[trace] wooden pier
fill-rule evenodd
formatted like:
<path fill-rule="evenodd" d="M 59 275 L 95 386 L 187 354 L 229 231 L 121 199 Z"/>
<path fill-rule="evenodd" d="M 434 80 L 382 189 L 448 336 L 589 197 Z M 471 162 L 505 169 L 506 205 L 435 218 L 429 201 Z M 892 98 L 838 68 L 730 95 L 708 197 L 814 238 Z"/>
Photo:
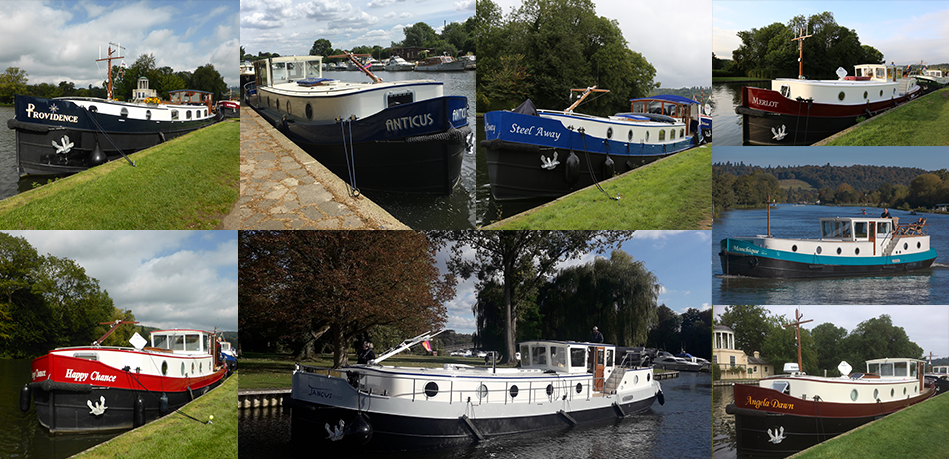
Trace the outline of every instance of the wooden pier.
<path fill-rule="evenodd" d="M 671 379 L 679 377 L 679 371 L 666 371 L 661 373 L 654 373 L 654 379 L 659 380 Z"/>

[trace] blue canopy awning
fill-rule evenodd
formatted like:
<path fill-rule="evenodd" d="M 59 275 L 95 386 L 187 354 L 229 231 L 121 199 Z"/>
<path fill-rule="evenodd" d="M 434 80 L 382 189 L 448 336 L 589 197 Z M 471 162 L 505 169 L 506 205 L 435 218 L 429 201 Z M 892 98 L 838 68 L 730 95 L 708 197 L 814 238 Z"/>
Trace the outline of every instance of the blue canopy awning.
<path fill-rule="evenodd" d="M 630 99 L 631 102 L 640 101 L 645 101 L 656 100 L 675 103 L 684 104 L 700 104 L 696 101 L 682 96 L 672 95 L 656 95 L 656 96 L 634 99 Z"/>

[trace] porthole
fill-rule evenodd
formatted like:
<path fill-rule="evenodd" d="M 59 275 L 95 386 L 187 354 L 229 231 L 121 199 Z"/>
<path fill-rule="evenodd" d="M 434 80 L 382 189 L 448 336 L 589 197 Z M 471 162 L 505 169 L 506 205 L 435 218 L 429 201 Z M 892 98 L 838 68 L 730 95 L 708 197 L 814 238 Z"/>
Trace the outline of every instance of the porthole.
<path fill-rule="evenodd" d="M 796 252 L 797 251 L 797 247 L 796 245 L 792 245 L 792 252 Z"/>
<path fill-rule="evenodd" d="M 311 105 L 308 102 L 305 108 L 305 112 L 307 119 L 312 120 L 312 116 L 313 114 Z"/>
<path fill-rule="evenodd" d="M 894 397 L 895 393 L 895 389 L 891 388 L 891 398 Z"/>
<path fill-rule="evenodd" d="M 120 116 L 123 118 L 127 118 L 128 116 L 128 110 L 126 107 L 122 107 L 120 111 Z"/>
<path fill-rule="evenodd" d="M 191 372 L 193 375 L 195 367 L 194 365 L 194 362 L 192 362 L 191 368 Z"/>
<path fill-rule="evenodd" d="M 856 401 L 858 396 L 858 391 L 855 389 L 854 388 L 851 392 L 850 397 L 852 401 Z"/>
<path fill-rule="evenodd" d="M 146 110 L 146 120 L 150 120 L 151 118 L 151 112 L 150 110 Z"/>
<path fill-rule="evenodd" d="M 907 250 L 908 248 L 908 243 L 904 243 L 904 250 Z"/>
<path fill-rule="evenodd" d="M 658 141 L 660 141 L 660 142 L 665 140 L 665 130 L 660 130 L 659 132 Z"/>
<path fill-rule="evenodd" d="M 917 249 L 920 249 L 921 247 L 921 243 L 919 242 L 917 242 Z"/>
<path fill-rule="evenodd" d="M 98 111 L 97 107 L 94 105 L 90 105 L 89 107 L 89 111 L 93 113 L 97 113 Z"/>
<path fill-rule="evenodd" d="M 425 386 L 425 395 L 430 398 L 436 396 L 438 392 L 438 386 L 436 382 L 430 381 Z"/>
<path fill-rule="evenodd" d="M 578 382 L 575 389 L 578 394 L 582 392 L 582 384 Z"/>
<path fill-rule="evenodd" d="M 651 374 L 649 373 L 647 373 L 647 382 L 649 382 L 651 378 Z"/>
<path fill-rule="evenodd" d="M 553 394 L 553 388 L 552 384 L 548 384 L 548 385 L 546 388 L 546 393 L 549 397 L 550 396 Z"/>
<path fill-rule="evenodd" d="M 860 249 L 859 248 L 855 248 L 855 254 L 858 255 L 859 255 L 860 251 Z"/>
<path fill-rule="evenodd" d="M 907 391 L 905 387 L 903 389 L 903 395 L 906 395 Z"/>
<path fill-rule="evenodd" d="M 878 390 L 878 389 L 874 389 L 873 397 L 875 401 L 876 399 L 877 401 L 879 393 Z"/>
<path fill-rule="evenodd" d="M 609 127 L 607 130 L 607 134 L 606 132 L 607 139 L 611 139 L 612 137 L 613 131 L 612 127 Z"/>
<path fill-rule="evenodd" d="M 167 361 L 163 361 L 161 367 L 161 372 L 163 376 L 167 376 L 167 372 L 168 366 Z"/>
<path fill-rule="evenodd" d="M 839 256 L 842 252 L 842 248 L 838 247 L 836 251 L 836 252 Z"/>
<path fill-rule="evenodd" d="M 172 110 L 171 113 L 171 119 L 173 120 L 177 120 L 179 119 L 179 115 L 178 110 Z"/>
<path fill-rule="evenodd" d="M 649 140 L 649 131 L 647 131 L 645 137 L 645 141 L 648 142 Z"/>
<path fill-rule="evenodd" d="M 184 113 L 186 113 L 186 119 L 190 120 L 191 118 L 192 120 L 192 111 L 190 110 L 188 110 Z"/>
<path fill-rule="evenodd" d="M 185 373 L 185 366 L 184 362 L 181 362 L 180 370 L 180 374 L 183 376 Z"/>
<path fill-rule="evenodd" d="M 841 102 L 842 101 L 845 99 L 845 92 L 843 91 L 841 91 L 838 96 L 838 98 Z"/>
<path fill-rule="evenodd" d="M 518 394 L 518 388 L 516 385 L 512 385 L 514 386 L 511 386 L 509 392 L 512 399 L 516 397 Z"/>
<path fill-rule="evenodd" d="M 288 114 L 292 114 L 291 109 L 291 105 L 289 99 L 286 104 L 286 110 Z"/>
<path fill-rule="evenodd" d="M 633 137 L 633 131 L 630 129 L 628 133 L 628 140 L 631 141 L 632 141 Z"/>
<path fill-rule="evenodd" d="M 816 253 L 819 254 L 823 253 L 822 252 L 822 249 L 819 245 L 816 249 Z"/>
<path fill-rule="evenodd" d="M 868 93 L 869 92 L 865 91 L 863 96 L 865 100 L 866 99 L 868 98 Z"/>
<path fill-rule="evenodd" d="M 478 396 L 479 400 L 486 398 L 488 394 L 488 390 L 485 384 L 481 384 L 478 389 Z"/>
<path fill-rule="evenodd" d="M 638 379 L 639 379 L 638 375 L 634 375 L 634 385 L 638 384 Z"/>
<path fill-rule="evenodd" d="M 881 90 L 880 93 L 880 97 L 884 96 L 883 95 L 883 90 Z"/>

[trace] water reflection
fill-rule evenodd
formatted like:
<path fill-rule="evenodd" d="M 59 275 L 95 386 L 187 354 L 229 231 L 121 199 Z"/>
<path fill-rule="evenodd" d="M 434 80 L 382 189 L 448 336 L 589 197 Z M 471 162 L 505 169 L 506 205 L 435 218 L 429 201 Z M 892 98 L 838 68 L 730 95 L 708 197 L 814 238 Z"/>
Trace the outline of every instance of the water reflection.
<path fill-rule="evenodd" d="M 770 81 L 751 81 L 748 82 L 713 83 L 711 98 L 714 109 L 712 114 L 713 124 L 713 137 L 715 146 L 742 146 L 742 117 L 735 112 L 735 108 L 741 105 L 741 86 L 749 86 L 765 88 L 771 88 Z"/>

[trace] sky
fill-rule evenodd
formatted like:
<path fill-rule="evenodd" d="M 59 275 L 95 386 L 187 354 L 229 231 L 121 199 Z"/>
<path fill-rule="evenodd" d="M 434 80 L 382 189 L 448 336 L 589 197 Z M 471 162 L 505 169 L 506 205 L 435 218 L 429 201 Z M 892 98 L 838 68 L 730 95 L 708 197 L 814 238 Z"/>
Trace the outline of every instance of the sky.
<path fill-rule="evenodd" d="M 922 1 L 741 1 L 715 0 L 712 9 L 713 51 L 719 58 L 732 59 L 732 52 L 742 43 L 735 33 L 765 27 L 775 22 L 785 24 L 798 15 L 810 16 L 828 11 L 832 12 L 836 23 L 855 31 L 862 44 L 869 45 L 882 52 L 886 61 L 901 64 L 917 63 L 921 60 L 928 64 L 949 63 L 949 6 L 949 2 L 934 0 Z"/>
<path fill-rule="evenodd" d="M 633 238 L 622 245 L 621 249 L 633 256 L 634 260 L 642 261 L 647 269 L 655 274 L 662 287 L 658 302 L 681 314 L 690 308 L 701 310 L 710 308 L 711 284 L 708 279 L 711 265 L 710 255 L 711 231 L 636 231 Z M 477 299 L 473 278 L 456 286 L 456 296 L 446 304 L 448 319 L 446 327 L 460 333 L 473 333 L 476 329 L 476 320 L 470 309 Z M 609 257 L 609 253 L 598 255 L 594 251 L 575 260 L 559 264 L 558 269 L 592 262 L 596 256 Z M 444 254 L 438 254 L 438 267 L 444 272 Z M 473 256 L 473 251 L 468 251 L 467 256 Z"/>
<path fill-rule="evenodd" d="M 26 238 L 39 254 L 71 259 L 84 268 L 87 275 L 98 280 L 100 287 L 108 293 L 116 308 L 131 311 L 142 325 L 163 328 L 233 331 L 238 330 L 237 271 L 237 231 L 7 231 L 13 236 Z"/>
<path fill-rule="evenodd" d="M 930 171 L 949 168 L 949 162 L 945 147 L 756 147 L 743 146 L 745 147 L 713 147 L 713 162 L 718 163 L 730 162 L 734 163 L 743 162 L 747 165 L 769 166 L 782 166 L 825 165 L 829 163 L 835 166 L 865 165 L 884 166 L 915 167 Z"/>
<path fill-rule="evenodd" d="M 674 0 L 656 1 L 634 0 L 592 0 L 599 16 L 617 20 L 630 49 L 641 54 L 656 70 L 655 82 L 661 82 L 661 88 L 678 88 L 698 86 L 711 86 L 710 41 L 708 20 L 712 12 L 712 0 Z M 492 0 L 500 7 L 505 17 L 516 7 L 521 5 L 521 0 Z"/>
<path fill-rule="evenodd" d="M 859 323 L 886 314 L 890 315 L 893 325 L 903 328 L 910 340 L 920 346 L 928 357 L 931 351 L 935 359 L 949 357 L 949 335 L 945 332 L 949 327 L 949 306 L 913 305 L 875 305 L 793 306 L 783 305 L 781 306 L 762 306 L 773 315 L 785 316 L 790 321 L 794 319 L 795 309 L 799 307 L 804 320 L 813 319 L 813 322 L 800 325 L 804 329 L 811 330 L 823 323 L 830 323 L 846 329 L 849 334 Z M 724 311 L 724 306 L 716 305 L 714 309 L 716 321 Z M 882 356 L 878 357 L 917 357 L 919 356 Z"/>
<path fill-rule="evenodd" d="M 423 21 L 441 34 L 446 23 L 463 22 L 475 14 L 475 0 L 240 0 L 240 33 L 241 43 L 246 53 L 275 52 L 281 55 L 307 55 L 315 40 L 323 38 L 331 41 L 332 47 L 347 50 L 360 45 L 388 47 L 394 42 L 404 41 L 404 28 Z"/>
<path fill-rule="evenodd" d="M 108 77 L 106 62 L 96 62 L 100 55 L 105 56 L 110 42 L 121 45 L 125 63 L 130 66 L 143 54 L 154 54 L 157 67 L 169 66 L 176 71 L 192 71 L 211 62 L 229 86 L 239 85 L 239 30 L 237 1 L 210 1 L 2 1 L 0 8 L 0 71 L 16 66 L 28 73 L 28 84 L 48 83 L 57 85 L 62 81 L 72 81 L 76 87 L 101 86 Z M 119 65 L 121 61 L 113 61 L 113 65 Z"/>

